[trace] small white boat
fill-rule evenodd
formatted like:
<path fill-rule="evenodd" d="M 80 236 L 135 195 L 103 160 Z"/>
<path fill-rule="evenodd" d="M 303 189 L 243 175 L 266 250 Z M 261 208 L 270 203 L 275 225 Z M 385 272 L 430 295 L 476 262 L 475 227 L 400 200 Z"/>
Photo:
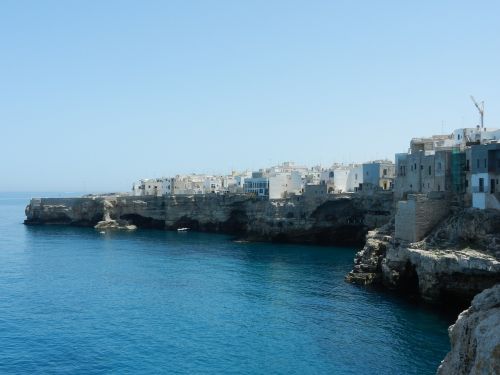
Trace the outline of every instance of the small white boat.
<path fill-rule="evenodd" d="M 180 232 L 185 232 L 189 230 L 191 228 L 183 227 L 182 228 L 178 228 L 177 231 Z"/>

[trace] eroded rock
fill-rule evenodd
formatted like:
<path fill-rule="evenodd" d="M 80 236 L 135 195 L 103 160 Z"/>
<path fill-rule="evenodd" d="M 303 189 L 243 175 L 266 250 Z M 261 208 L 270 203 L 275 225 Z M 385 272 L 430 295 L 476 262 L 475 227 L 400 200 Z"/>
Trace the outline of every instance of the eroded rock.
<path fill-rule="evenodd" d="M 473 300 L 470 308 L 460 314 L 455 324 L 448 329 L 451 343 L 451 350 L 444 359 L 437 371 L 437 375 L 477 375 L 500 374 L 500 283 L 493 287 L 485 290 L 476 296 Z"/>
<path fill-rule="evenodd" d="M 464 210 L 451 216 L 438 226 L 422 241 L 415 243 L 404 242 L 394 239 L 394 227 L 387 225 L 368 234 L 366 245 L 356 256 L 353 269 L 346 277 L 347 281 L 364 285 L 377 284 L 393 289 L 419 294 L 422 298 L 430 302 L 445 303 L 451 302 L 467 306 L 476 294 L 500 281 L 500 263 L 497 251 L 491 251 L 492 247 L 491 243 L 499 236 L 497 219 L 500 223 L 500 214 L 492 212 L 482 212 L 478 210 Z M 482 230 L 472 230 L 468 227 L 477 228 L 483 220 Z"/>

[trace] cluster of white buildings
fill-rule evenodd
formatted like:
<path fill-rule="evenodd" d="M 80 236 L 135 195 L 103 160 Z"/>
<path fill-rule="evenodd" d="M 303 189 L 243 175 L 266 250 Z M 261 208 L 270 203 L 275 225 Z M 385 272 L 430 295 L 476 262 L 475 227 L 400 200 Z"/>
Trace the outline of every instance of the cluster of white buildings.
<path fill-rule="evenodd" d="M 409 151 L 395 155 L 395 163 L 388 160 L 378 160 L 360 164 L 334 164 L 327 169 L 320 166 L 309 167 L 288 162 L 255 171 L 233 172 L 229 175 L 217 175 L 193 174 L 140 180 L 133 184 L 132 195 L 138 196 L 190 195 L 201 194 L 247 194 L 273 200 L 298 195 L 309 197 L 316 197 L 334 194 L 383 190 L 393 190 L 396 200 L 405 200 L 408 194 L 439 192 L 450 193 L 470 206 L 481 209 L 492 208 L 500 209 L 500 129 L 478 127 L 472 128 L 464 128 L 456 129 L 450 134 L 411 139 Z"/>
<path fill-rule="evenodd" d="M 175 195 L 183 195 L 206 194 L 215 193 L 219 194 L 234 193 L 244 193 L 243 186 L 245 179 L 251 177 L 251 172 L 245 172 L 241 173 L 233 172 L 231 175 L 217 176 L 201 174 L 177 175 L 174 177 L 165 177 L 149 179 L 142 179 L 134 183 L 132 187 L 132 194 L 135 196 L 152 196 Z"/>
<path fill-rule="evenodd" d="M 219 176 L 196 174 L 140 180 L 133 184 L 132 192 L 134 196 L 152 196 L 175 195 L 243 193 L 271 199 L 283 199 L 292 195 L 309 194 L 319 195 L 334 194 L 377 189 L 388 190 L 392 189 L 395 169 L 394 164 L 386 159 L 362 164 L 335 164 L 329 168 L 324 168 L 317 166 L 310 168 L 289 162 L 252 172 L 248 171 L 240 173 L 234 172 L 229 175 Z"/>

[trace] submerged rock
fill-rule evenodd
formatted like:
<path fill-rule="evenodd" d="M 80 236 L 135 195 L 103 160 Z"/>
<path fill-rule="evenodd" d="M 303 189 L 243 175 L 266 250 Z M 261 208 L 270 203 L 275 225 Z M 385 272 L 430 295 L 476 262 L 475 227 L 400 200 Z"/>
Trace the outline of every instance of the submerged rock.
<path fill-rule="evenodd" d="M 482 292 L 474 297 L 470 308 L 460 314 L 455 324 L 450 327 L 449 332 L 451 344 L 451 350 L 442 362 L 437 372 L 438 375 L 473 375 L 500 374 L 500 283 Z"/>

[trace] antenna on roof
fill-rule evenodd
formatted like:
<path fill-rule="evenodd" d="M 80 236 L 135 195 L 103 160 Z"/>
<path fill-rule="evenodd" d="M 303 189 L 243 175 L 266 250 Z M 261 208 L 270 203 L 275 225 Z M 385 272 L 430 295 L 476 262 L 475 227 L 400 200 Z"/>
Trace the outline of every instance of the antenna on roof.
<path fill-rule="evenodd" d="M 481 102 L 481 104 L 480 106 L 471 94 L 471 99 L 478 110 L 480 114 L 481 124 L 481 128 L 485 127 L 484 126 L 484 101 Z"/>

